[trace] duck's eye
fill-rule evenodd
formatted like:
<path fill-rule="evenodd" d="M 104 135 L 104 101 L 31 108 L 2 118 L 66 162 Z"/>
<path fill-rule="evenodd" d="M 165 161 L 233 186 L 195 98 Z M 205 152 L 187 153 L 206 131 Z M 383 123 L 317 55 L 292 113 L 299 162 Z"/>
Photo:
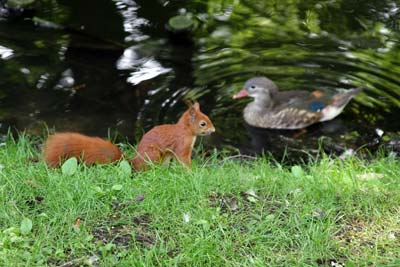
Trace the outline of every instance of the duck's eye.
<path fill-rule="evenodd" d="M 208 124 L 204 121 L 200 121 L 199 123 L 200 127 L 204 127 Z"/>
<path fill-rule="evenodd" d="M 250 88 L 251 89 L 253 90 L 257 87 L 255 85 L 251 85 Z"/>

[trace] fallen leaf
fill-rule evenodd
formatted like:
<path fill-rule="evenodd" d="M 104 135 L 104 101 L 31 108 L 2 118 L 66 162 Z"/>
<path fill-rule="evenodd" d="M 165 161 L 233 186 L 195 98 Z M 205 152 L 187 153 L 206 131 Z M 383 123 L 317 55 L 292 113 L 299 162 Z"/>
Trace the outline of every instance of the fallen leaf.
<path fill-rule="evenodd" d="M 74 157 L 67 159 L 62 165 L 61 168 L 62 173 L 65 175 L 71 176 L 72 175 L 77 171 L 77 163 L 78 163 L 76 158 Z"/>
<path fill-rule="evenodd" d="M 124 175 L 129 176 L 132 174 L 132 170 L 131 165 L 128 161 L 124 160 L 122 160 L 119 164 L 118 169 L 119 167 L 120 172 Z"/>
<path fill-rule="evenodd" d="M 33 224 L 31 220 L 27 218 L 24 218 L 21 222 L 20 228 L 21 234 L 26 235 L 30 233 L 32 229 Z"/>
<path fill-rule="evenodd" d="M 246 193 L 247 195 L 255 198 L 259 198 L 258 197 L 254 190 L 253 189 L 249 189 Z"/>
<path fill-rule="evenodd" d="M 81 225 L 81 219 L 78 217 L 75 221 L 73 225 L 73 229 L 74 227 L 75 229 L 80 227 Z"/>
<path fill-rule="evenodd" d="M 113 191 L 121 191 L 123 187 L 121 184 L 115 184 L 117 185 L 113 185 L 111 189 Z"/>

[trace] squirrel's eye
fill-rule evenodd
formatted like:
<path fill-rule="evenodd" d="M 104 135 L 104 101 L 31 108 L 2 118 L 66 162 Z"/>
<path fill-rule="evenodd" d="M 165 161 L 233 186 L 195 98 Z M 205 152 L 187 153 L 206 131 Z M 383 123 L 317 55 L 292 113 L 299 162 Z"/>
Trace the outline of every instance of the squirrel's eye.
<path fill-rule="evenodd" d="M 251 89 L 255 89 L 257 87 L 255 85 L 251 85 L 250 88 Z"/>
<path fill-rule="evenodd" d="M 207 125 L 208 124 L 204 121 L 200 121 L 199 124 L 202 128 L 203 127 Z"/>

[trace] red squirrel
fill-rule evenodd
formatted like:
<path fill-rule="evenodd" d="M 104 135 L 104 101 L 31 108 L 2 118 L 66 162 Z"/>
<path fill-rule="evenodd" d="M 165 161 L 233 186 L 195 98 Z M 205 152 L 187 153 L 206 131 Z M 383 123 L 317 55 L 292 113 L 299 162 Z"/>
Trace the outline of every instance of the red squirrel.
<path fill-rule="evenodd" d="M 96 163 L 109 163 L 117 161 L 123 157 L 123 155 L 119 148 L 110 142 L 97 137 L 91 137 L 76 133 L 70 133 L 59 133 L 49 136 L 45 143 L 43 153 L 44 159 L 48 166 L 53 167 L 57 167 L 65 160 L 72 157 L 75 157 L 89 165 Z"/>
<path fill-rule="evenodd" d="M 208 117 L 200 111 L 200 105 L 196 102 L 185 111 L 176 124 L 168 124 L 156 126 L 146 133 L 142 138 L 137 148 L 137 155 L 131 160 L 134 170 L 146 170 L 150 162 L 159 163 L 163 163 L 170 158 L 175 158 L 184 165 L 190 167 L 192 150 L 197 136 L 202 135 L 207 135 L 212 133 L 216 130 Z M 53 167 L 59 166 L 63 160 L 74 157 L 89 165 L 96 163 L 109 163 L 117 161 L 124 156 L 118 147 L 110 142 L 97 137 L 91 137 L 76 133 L 59 133 L 50 136 L 46 141 L 43 152 L 44 159 L 48 166 Z"/>

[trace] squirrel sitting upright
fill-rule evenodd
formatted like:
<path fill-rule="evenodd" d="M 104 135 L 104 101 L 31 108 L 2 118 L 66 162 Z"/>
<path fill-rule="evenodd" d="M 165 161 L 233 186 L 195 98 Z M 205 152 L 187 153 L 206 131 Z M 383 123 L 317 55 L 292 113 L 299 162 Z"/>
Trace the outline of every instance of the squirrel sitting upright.
<path fill-rule="evenodd" d="M 143 136 L 137 148 L 137 153 L 135 157 L 131 162 L 136 170 L 145 170 L 148 166 L 148 162 L 163 163 L 170 158 L 175 158 L 182 163 L 191 168 L 191 156 L 195 141 L 197 136 L 208 135 L 216 131 L 210 119 L 205 114 L 200 111 L 200 106 L 198 102 L 195 102 L 186 112 L 185 111 L 176 124 L 168 124 L 156 126 L 153 128 Z"/>
<path fill-rule="evenodd" d="M 182 115 L 176 124 L 168 124 L 156 126 L 143 136 L 137 148 L 137 154 L 131 162 L 135 170 L 143 170 L 147 169 L 150 162 L 161 163 L 173 157 L 190 168 L 191 164 L 191 154 L 197 136 L 210 134 L 215 131 L 213 124 L 207 116 L 201 112 L 199 104 L 196 102 Z M 59 133 L 49 136 L 45 143 L 43 153 L 44 159 L 48 166 L 53 167 L 59 166 L 63 160 L 74 157 L 89 165 L 96 163 L 111 163 L 119 160 L 124 156 L 120 149 L 110 142 L 97 137 L 91 137 L 76 133 Z"/>

